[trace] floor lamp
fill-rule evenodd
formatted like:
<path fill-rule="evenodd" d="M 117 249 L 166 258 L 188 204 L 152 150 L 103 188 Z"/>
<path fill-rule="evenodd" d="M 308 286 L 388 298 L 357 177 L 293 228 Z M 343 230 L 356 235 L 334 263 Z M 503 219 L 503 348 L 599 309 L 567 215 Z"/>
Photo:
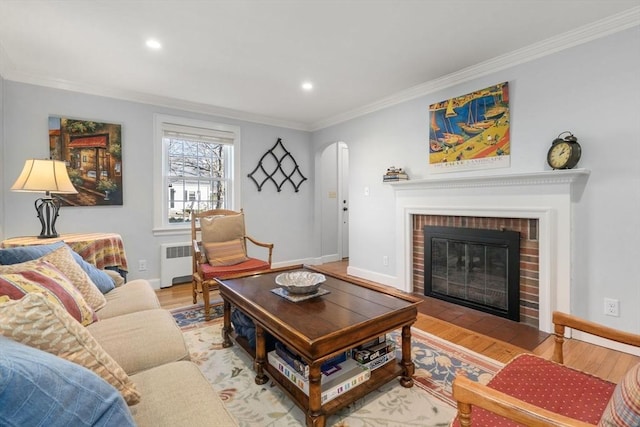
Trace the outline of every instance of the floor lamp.
<path fill-rule="evenodd" d="M 76 194 L 77 192 L 70 180 L 68 175 L 66 166 L 64 162 L 55 160 L 46 160 L 30 159 L 25 162 L 23 170 L 16 181 L 11 188 L 12 191 L 25 192 L 44 192 L 45 196 L 36 200 L 35 205 L 36 211 L 42 227 L 41 232 L 38 238 L 50 238 L 59 237 L 55 227 L 55 223 L 59 214 L 60 204 L 59 199 L 53 197 L 51 193 Z"/>

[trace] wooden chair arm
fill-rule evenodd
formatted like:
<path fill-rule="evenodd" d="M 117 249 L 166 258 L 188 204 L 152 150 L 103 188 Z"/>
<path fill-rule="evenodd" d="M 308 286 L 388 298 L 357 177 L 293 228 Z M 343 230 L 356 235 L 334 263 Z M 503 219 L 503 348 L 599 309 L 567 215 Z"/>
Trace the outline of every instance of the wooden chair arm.
<path fill-rule="evenodd" d="M 261 242 L 256 240 L 250 236 L 246 235 L 245 237 L 254 244 L 258 246 L 259 246 L 272 249 L 274 246 L 274 244 L 272 243 L 267 243 Z"/>
<path fill-rule="evenodd" d="M 267 243 L 258 241 L 251 237 L 252 236 L 245 235 L 245 238 L 255 245 L 268 249 L 268 262 L 270 266 L 272 263 L 272 254 L 274 246 L 274 244 L 272 243 Z"/>
<path fill-rule="evenodd" d="M 553 313 L 552 320 L 554 324 L 554 331 L 555 337 L 554 352 L 552 360 L 563 364 L 563 357 L 562 346 L 564 342 L 565 328 L 567 327 L 600 337 L 636 347 L 640 347 L 640 335 L 618 330 L 589 321 L 572 315 L 556 311 Z"/>
<path fill-rule="evenodd" d="M 459 420 L 461 427 L 472 427 L 471 405 L 479 407 L 519 423 L 532 427 L 554 426 L 561 427 L 593 427 L 594 425 L 560 415 L 513 397 L 467 378 L 463 375 L 458 375 L 453 382 L 453 396 L 457 400 Z"/>
<path fill-rule="evenodd" d="M 194 263 L 196 263 L 195 260 L 198 260 L 197 264 L 203 263 L 207 263 L 206 258 L 202 252 L 200 248 L 199 242 L 197 240 L 193 240 L 192 242 L 192 246 L 193 256 Z M 196 271 L 195 267 L 197 267 L 194 265 L 194 272 Z"/>

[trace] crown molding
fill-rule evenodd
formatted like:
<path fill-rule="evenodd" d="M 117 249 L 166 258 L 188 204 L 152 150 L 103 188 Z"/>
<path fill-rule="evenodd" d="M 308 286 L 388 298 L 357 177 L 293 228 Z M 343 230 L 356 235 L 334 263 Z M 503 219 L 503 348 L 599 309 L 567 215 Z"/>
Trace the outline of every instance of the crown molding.
<path fill-rule="evenodd" d="M 442 77 L 412 87 L 364 106 L 311 124 L 310 131 L 316 131 L 331 126 L 423 96 L 527 62 L 597 39 L 618 32 L 640 25 L 640 6 L 559 35 L 463 69 Z"/>
<path fill-rule="evenodd" d="M 298 130 L 309 131 L 310 129 L 308 124 L 265 116 L 237 110 L 230 109 L 213 105 L 195 102 L 134 91 L 76 82 L 60 79 L 49 78 L 44 76 L 20 72 L 15 69 L 11 64 L 0 44 L 0 76 L 6 80 L 87 94 L 147 104 L 197 113 L 206 114 L 249 122 Z"/>

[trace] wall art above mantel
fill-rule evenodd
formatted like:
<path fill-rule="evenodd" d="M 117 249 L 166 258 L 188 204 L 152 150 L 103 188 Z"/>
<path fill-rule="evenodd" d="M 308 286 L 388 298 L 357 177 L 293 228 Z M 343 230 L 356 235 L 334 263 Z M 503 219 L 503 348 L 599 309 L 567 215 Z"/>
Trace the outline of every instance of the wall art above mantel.
<path fill-rule="evenodd" d="M 265 183 L 271 181 L 274 185 L 279 193 L 282 189 L 283 185 L 288 182 L 293 186 L 295 192 L 298 192 L 301 184 L 307 179 L 300 170 L 299 166 L 290 152 L 283 145 L 281 138 L 278 138 L 277 143 L 261 157 L 257 165 L 252 172 L 247 175 L 257 185 L 258 191 L 261 191 Z"/>
<path fill-rule="evenodd" d="M 434 173 L 510 167 L 510 119 L 508 82 L 504 82 L 480 90 L 433 104 L 429 106 L 430 118 L 429 147 L 429 171 Z"/>

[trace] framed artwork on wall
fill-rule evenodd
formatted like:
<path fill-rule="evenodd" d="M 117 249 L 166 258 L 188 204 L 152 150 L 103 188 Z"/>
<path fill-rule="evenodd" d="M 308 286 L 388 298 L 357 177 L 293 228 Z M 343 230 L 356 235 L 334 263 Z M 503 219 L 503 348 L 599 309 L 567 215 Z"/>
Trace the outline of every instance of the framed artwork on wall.
<path fill-rule="evenodd" d="M 61 194 L 57 196 L 63 206 L 123 205 L 122 174 L 121 125 L 105 123 L 54 116 L 49 116 L 49 145 L 50 155 L 52 159 L 64 161 L 67 166 L 69 176 L 79 194 Z"/>
<path fill-rule="evenodd" d="M 510 121 L 508 81 L 467 94 L 429 105 L 430 124 L 429 131 L 429 170 L 434 173 L 510 167 Z"/>

